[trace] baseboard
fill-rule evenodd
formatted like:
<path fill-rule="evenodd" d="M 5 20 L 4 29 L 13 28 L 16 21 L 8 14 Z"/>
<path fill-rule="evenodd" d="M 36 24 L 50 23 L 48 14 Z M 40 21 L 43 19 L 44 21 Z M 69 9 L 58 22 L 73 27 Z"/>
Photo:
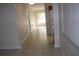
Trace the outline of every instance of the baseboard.
<path fill-rule="evenodd" d="M 62 56 L 66 56 L 65 55 L 63 51 L 61 47 L 60 49 Z"/>
<path fill-rule="evenodd" d="M 19 47 L 0 47 L 0 49 L 21 49 L 21 46 L 17 46 Z"/>
<path fill-rule="evenodd" d="M 61 46 L 59 45 L 54 45 L 54 48 L 59 48 Z"/>

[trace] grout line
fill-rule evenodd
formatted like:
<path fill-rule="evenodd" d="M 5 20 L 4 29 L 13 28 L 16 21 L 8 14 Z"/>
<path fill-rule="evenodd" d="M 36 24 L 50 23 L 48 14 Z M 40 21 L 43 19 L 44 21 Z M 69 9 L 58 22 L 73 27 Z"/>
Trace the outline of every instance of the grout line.
<path fill-rule="evenodd" d="M 25 36 L 24 40 L 22 40 L 21 44 L 25 43 L 23 42 L 31 35 L 26 35 L 28 36 Z"/>
<path fill-rule="evenodd" d="M 66 56 L 65 55 L 61 47 L 60 48 L 60 49 L 62 56 Z"/>

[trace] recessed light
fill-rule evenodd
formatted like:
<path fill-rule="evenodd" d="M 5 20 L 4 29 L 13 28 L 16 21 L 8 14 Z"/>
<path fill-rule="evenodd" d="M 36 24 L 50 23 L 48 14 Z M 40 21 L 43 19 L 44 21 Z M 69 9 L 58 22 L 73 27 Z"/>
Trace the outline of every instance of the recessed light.
<path fill-rule="evenodd" d="M 29 5 L 34 5 L 36 3 L 29 3 Z"/>

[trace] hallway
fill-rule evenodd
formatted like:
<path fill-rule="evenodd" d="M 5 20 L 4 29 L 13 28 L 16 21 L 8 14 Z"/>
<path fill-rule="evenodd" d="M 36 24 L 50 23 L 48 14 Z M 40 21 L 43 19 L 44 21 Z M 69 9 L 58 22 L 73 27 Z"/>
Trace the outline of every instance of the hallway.
<path fill-rule="evenodd" d="M 5 25 L 5 26 L 1 28 L 6 30 L 2 30 L 3 35 L 1 34 L 2 35 L 1 40 L 2 38 L 1 43 L 0 55 L 9 55 L 7 56 L 12 55 L 13 57 L 13 55 L 17 56 L 15 55 L 35 56 L 49 56 L 47 55 L 51 56 L 56 55 L 61 55 L 60 50 L 59 48 L 53 48 L 53 37 L 49 35 L 46 35 L 46 31 L 47 32 L 44 26 L 46 25 L 45 20 L 46 20 L 45 17 L 45 13 L 44 15 L 45 11 L 45 7 L 44 4 L 36 4 L 35 7 L 30 8 L 33 9 L 29 11 L 29 9 L 24 8 L 27 7 L 25 4 L 16 4 L 16 12 L 15 11 L 14 4 L 9 5 L 7 4 L 5 4 L 1 5 L 5 7 L 3 8 L 2 6 L 1 11 L 3 15 L 4 16 L 2 20 L 3 24 L 2 25 L 6 24 Z M 33 26 L 34 27 L 35 27 L 31 34 L 31 36 L 29 35 L 30 31 L 30 27 L 32 31 Z M 4 11 L 7 12 L 11 14 L 8 14 L 8 16 L 7 14 L 5 15 Z M 30 37 L 25 40 L 25 37 L 29 37 L 28 36 Z M 16 14 L 17 12 L 17 20 L 16 18 Z M 12 16 L 10 19 L 9 16 Z M 10 26 L 8 25 L 9 23 L 10 25 Z M 20 43 L 24 42 L 23 43 L 23 44 Z M 40 10 L 37 9 L 39 8 Z M 9 21 L 11 22 L 6 22 Z M 42 27 L 37 27 L 40 26 Z M 8 27 L 10 28 L 5 28 Z M 8 10 L 10 10 L 10 12 L 9 11 Z M 6 16 L 7 15 L 7 16 L 7 19 Z M 30 25 L 29 23 L 30 21 Z M 49 25 L 48 27 L 50 27 Z M 14 9 L 11 9 L 12 8 Z M 30 12 L 32 13 L 29 13 Z"/>
<path fill-rule="evenodd" d="M 35 28 L 36 29 L 32 32 L 31 37 L 30 37 L 24 41 L 24 43 L 22 45 L 22 49 L 19 50 L 15 49 L 0 49 L 0 55 L 8 56 L 12 56 L 10 55 L 15 56 L 61 56 L 62 55 L 60 49 L 61 48 L 53 48 L 53 38 L 52 40 L 53 37 L 49 35 L 46 35 L 46 31 L 45 27 L 41 26 L 43 27 L 39 27 Z"/>
<path fill-rule="evenodd" d="M 35 28 L 35 29 L 32 33 L 30 38 L 29 39 L 25 39 L 27 40 L 22 44 L 23 48 L 23 51 L 22 51 L 24 55 L 33 56 L 48 56 L 59 55 L 57 56 L 61 55 L 59 48 L 53 48 L 53 36 L 52 38 L 49 34 L 47 37 L 46 33 L 46 29 L 43 25 L 42 27 L 39 27 Z"/>
<path fill-rule="evenodd" d="M 1 8 L 0 6 L 0 28 L 1 26 L 0 31 L 0 56 L 61 56 L 59 55 L 68 56 L 79 56 L 79 4 L 75 4 L 71 3 L 72 4 L 67 3 L 69 4 L 59 3 L 61 4 L 57 3 L 58 4 L 50 3 L 35 3 L 34 5 L 30 5 L 26 3 L 25 5 L 25 3 L 21 4 L 22 3 L 18 4 L 17 3 L 13 4 L 14 3 L 9 4 L 3 3 L 5 4 L 0 4 Z M 45 15 L 45 17 L 41 17 L 41 15 Z M 46 25 L 46 30 L 45 27 L 42 27 L 45 25 Z M 46 20 L 46 23 L 44 23 L 45 21 L 43 20 Z M 54 39 L 54 44 L 53 41 L 53 37 Z M 43 26 L 41 27 L 37 27 L 39 26 Z M 46 33 L 47 32 L 48 35 L 47 36 Z M 29 35 L 30 33 L 31 32 L 31 35 Z M 40 13 L 44 12 L 43 13 L 43 14 Z M 48 34 L 53 34 L 51 35 Z M 31 28 L 31 31 L 30 30 Z M 54 34 L 54 37 L 53 35 Z"/>

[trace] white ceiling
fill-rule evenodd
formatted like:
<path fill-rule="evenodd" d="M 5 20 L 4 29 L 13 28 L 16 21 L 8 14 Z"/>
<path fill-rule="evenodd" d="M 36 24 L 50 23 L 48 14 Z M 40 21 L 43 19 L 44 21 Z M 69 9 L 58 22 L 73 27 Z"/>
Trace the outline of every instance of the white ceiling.
<path fill-rule="evenodd" d="M 29 8 L 32 10 L 44 10 L 45 8 L 44 7 L 44 3 L 37 3 L 33 5 L 29 5 Z"/>

